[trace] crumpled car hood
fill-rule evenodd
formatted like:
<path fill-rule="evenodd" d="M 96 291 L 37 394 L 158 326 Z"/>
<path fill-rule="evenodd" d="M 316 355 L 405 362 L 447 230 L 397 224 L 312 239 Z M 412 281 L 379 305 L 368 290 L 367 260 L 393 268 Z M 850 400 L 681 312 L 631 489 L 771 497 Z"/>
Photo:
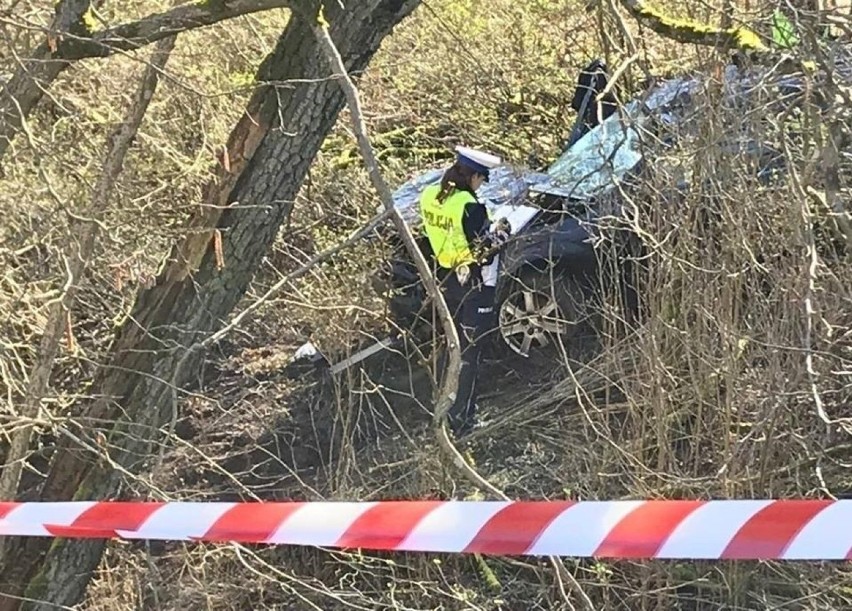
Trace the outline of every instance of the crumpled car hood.
<path fill-rule="evenodd" d="M 680 78 L 663 82 L 652 90 L 644 100 L 634 100 L 585 135 L 554 161 L 545 173 L 531 171 L 527 168 L 504 165 L 492 170 L 490 180 L 476 194 L 488 209 L 492 219 L 507 217 L 515 233 L 528 224 L 539 212 L 538 208 L 528 205 L 531 193 L 548 193 L 580 200 L 589 200 L 614 187 L 641 159 L 641 133 L 651 114 L 656 113 L 663 121 L 676 121 L 675 114 L 670 109 L 675 101 L 694 90 L 699 85 L 694 79 Z M 394 204 L 404 220 L 414 229 L 420 226 L 419 196 L 427 186 L 438 183 L 445 170 L 445 166 L 423 172 L 400 186 L 393 194 Z"/>
<path fill-rule="evenodd" d="M 658 124 L 673 126 L 690 124 L 690 114 L 696 111 L 693 99 L 711 79 L 703 75 L 682 77 L 660 81 L 639 97 L 629 102 L 563 152 L 543 174 L 521 167 L 503 166 L 491 171 L 491 181 L 479 189 L 478 196 L 486 205 L 493 219 L 504 217 L 509 219 L 515 232 L 523 228 L 536 216 L 538 209 L 531 205 L 531 193 L 546 193 L 588 203 L 616 187 L 641 160 L 643 155 L 643 138 L 652 119 Z M 723 105 L 734 107 L 744 105 L 756 92 L 769 86 L 776 88 L 774 94 L 780 97 L 803 92 L 805 85 L 800 76 L 778 73 L 769 68 L 743 70 L 733 65 L 727 65 L 722 75 Z M 418 200 L 424 187 L 439 181 L 445 167 L 424 171 L 399 187 L 393 195 L 394 205 L 413 230 L 420 225 Z M 835 79 L 852 82 L 852 58 L 846 48 L 835 57 L 831 68 Z M 647 144 L 659 144 L 658 138 L 647 138 Z"/>

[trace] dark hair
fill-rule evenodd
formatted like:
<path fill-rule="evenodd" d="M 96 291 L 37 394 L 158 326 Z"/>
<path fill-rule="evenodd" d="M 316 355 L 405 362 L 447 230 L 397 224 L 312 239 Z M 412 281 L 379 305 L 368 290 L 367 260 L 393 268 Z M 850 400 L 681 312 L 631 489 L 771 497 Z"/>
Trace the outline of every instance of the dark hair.
<path fill-rule="evenodd" d="M 461 190 L 470 192 L 475 198 L 475 192 L 471 184 L 471 179 L 476 175 L 480 173 L 468 166 L 457 162 L 444 173 L 441 182 L 441 187 L 437 199 L 440 203 L 444 203 L 447 198 L 456 190 Z"/>

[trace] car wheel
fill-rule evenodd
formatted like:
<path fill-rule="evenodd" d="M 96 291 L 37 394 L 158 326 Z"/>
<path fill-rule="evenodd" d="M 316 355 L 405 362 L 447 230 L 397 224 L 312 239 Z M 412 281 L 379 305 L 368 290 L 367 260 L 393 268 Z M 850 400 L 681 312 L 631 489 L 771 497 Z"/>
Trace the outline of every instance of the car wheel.
<path fill-rule="evenodd" d="M 570 341 L 588 331 L 590 312 L 589 290 L 572 275 L 561 275 L 557 272 L 531 270 L 526 271 L 508 285 L 498 306 L 498 324 L 501 338 L 512 351 L 526 358 L 534 352 L 553 345 Z"/>

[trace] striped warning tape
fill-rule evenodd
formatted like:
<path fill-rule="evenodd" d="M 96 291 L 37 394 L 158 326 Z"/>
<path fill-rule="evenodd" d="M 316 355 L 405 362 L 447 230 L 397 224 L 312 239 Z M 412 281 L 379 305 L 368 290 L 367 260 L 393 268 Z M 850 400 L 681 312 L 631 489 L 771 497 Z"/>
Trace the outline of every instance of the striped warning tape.
<path fill-rule="evenodd" d="M 434 552 L 624 558 L 852 560 L 852 500 L 728 500 L 724 501 L 609 501 L 587 502 L 558 501 L 484 502 L 446 501 L 225 503 L 221 502 L 108 502 L 0 503 L 0 535 L 87 538 L 112 538 L 193 541 L 216 541 Z"/>

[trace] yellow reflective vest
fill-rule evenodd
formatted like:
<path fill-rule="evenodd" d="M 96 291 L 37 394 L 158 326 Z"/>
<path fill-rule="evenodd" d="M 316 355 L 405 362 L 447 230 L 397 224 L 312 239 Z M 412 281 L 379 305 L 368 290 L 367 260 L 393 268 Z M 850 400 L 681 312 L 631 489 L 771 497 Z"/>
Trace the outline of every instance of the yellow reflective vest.
<path fill-rule="evenodd" d="M 424 190 L 420 199 L 420 207 L 424 230 L 439 265 L 448 269 L 477 261 L 471 252 L 462 222 L 466 205 L 478 200 L 468 191 L 456 190 L 441 204 L 437 199 L 441 185 L 431 185 Z"/>

